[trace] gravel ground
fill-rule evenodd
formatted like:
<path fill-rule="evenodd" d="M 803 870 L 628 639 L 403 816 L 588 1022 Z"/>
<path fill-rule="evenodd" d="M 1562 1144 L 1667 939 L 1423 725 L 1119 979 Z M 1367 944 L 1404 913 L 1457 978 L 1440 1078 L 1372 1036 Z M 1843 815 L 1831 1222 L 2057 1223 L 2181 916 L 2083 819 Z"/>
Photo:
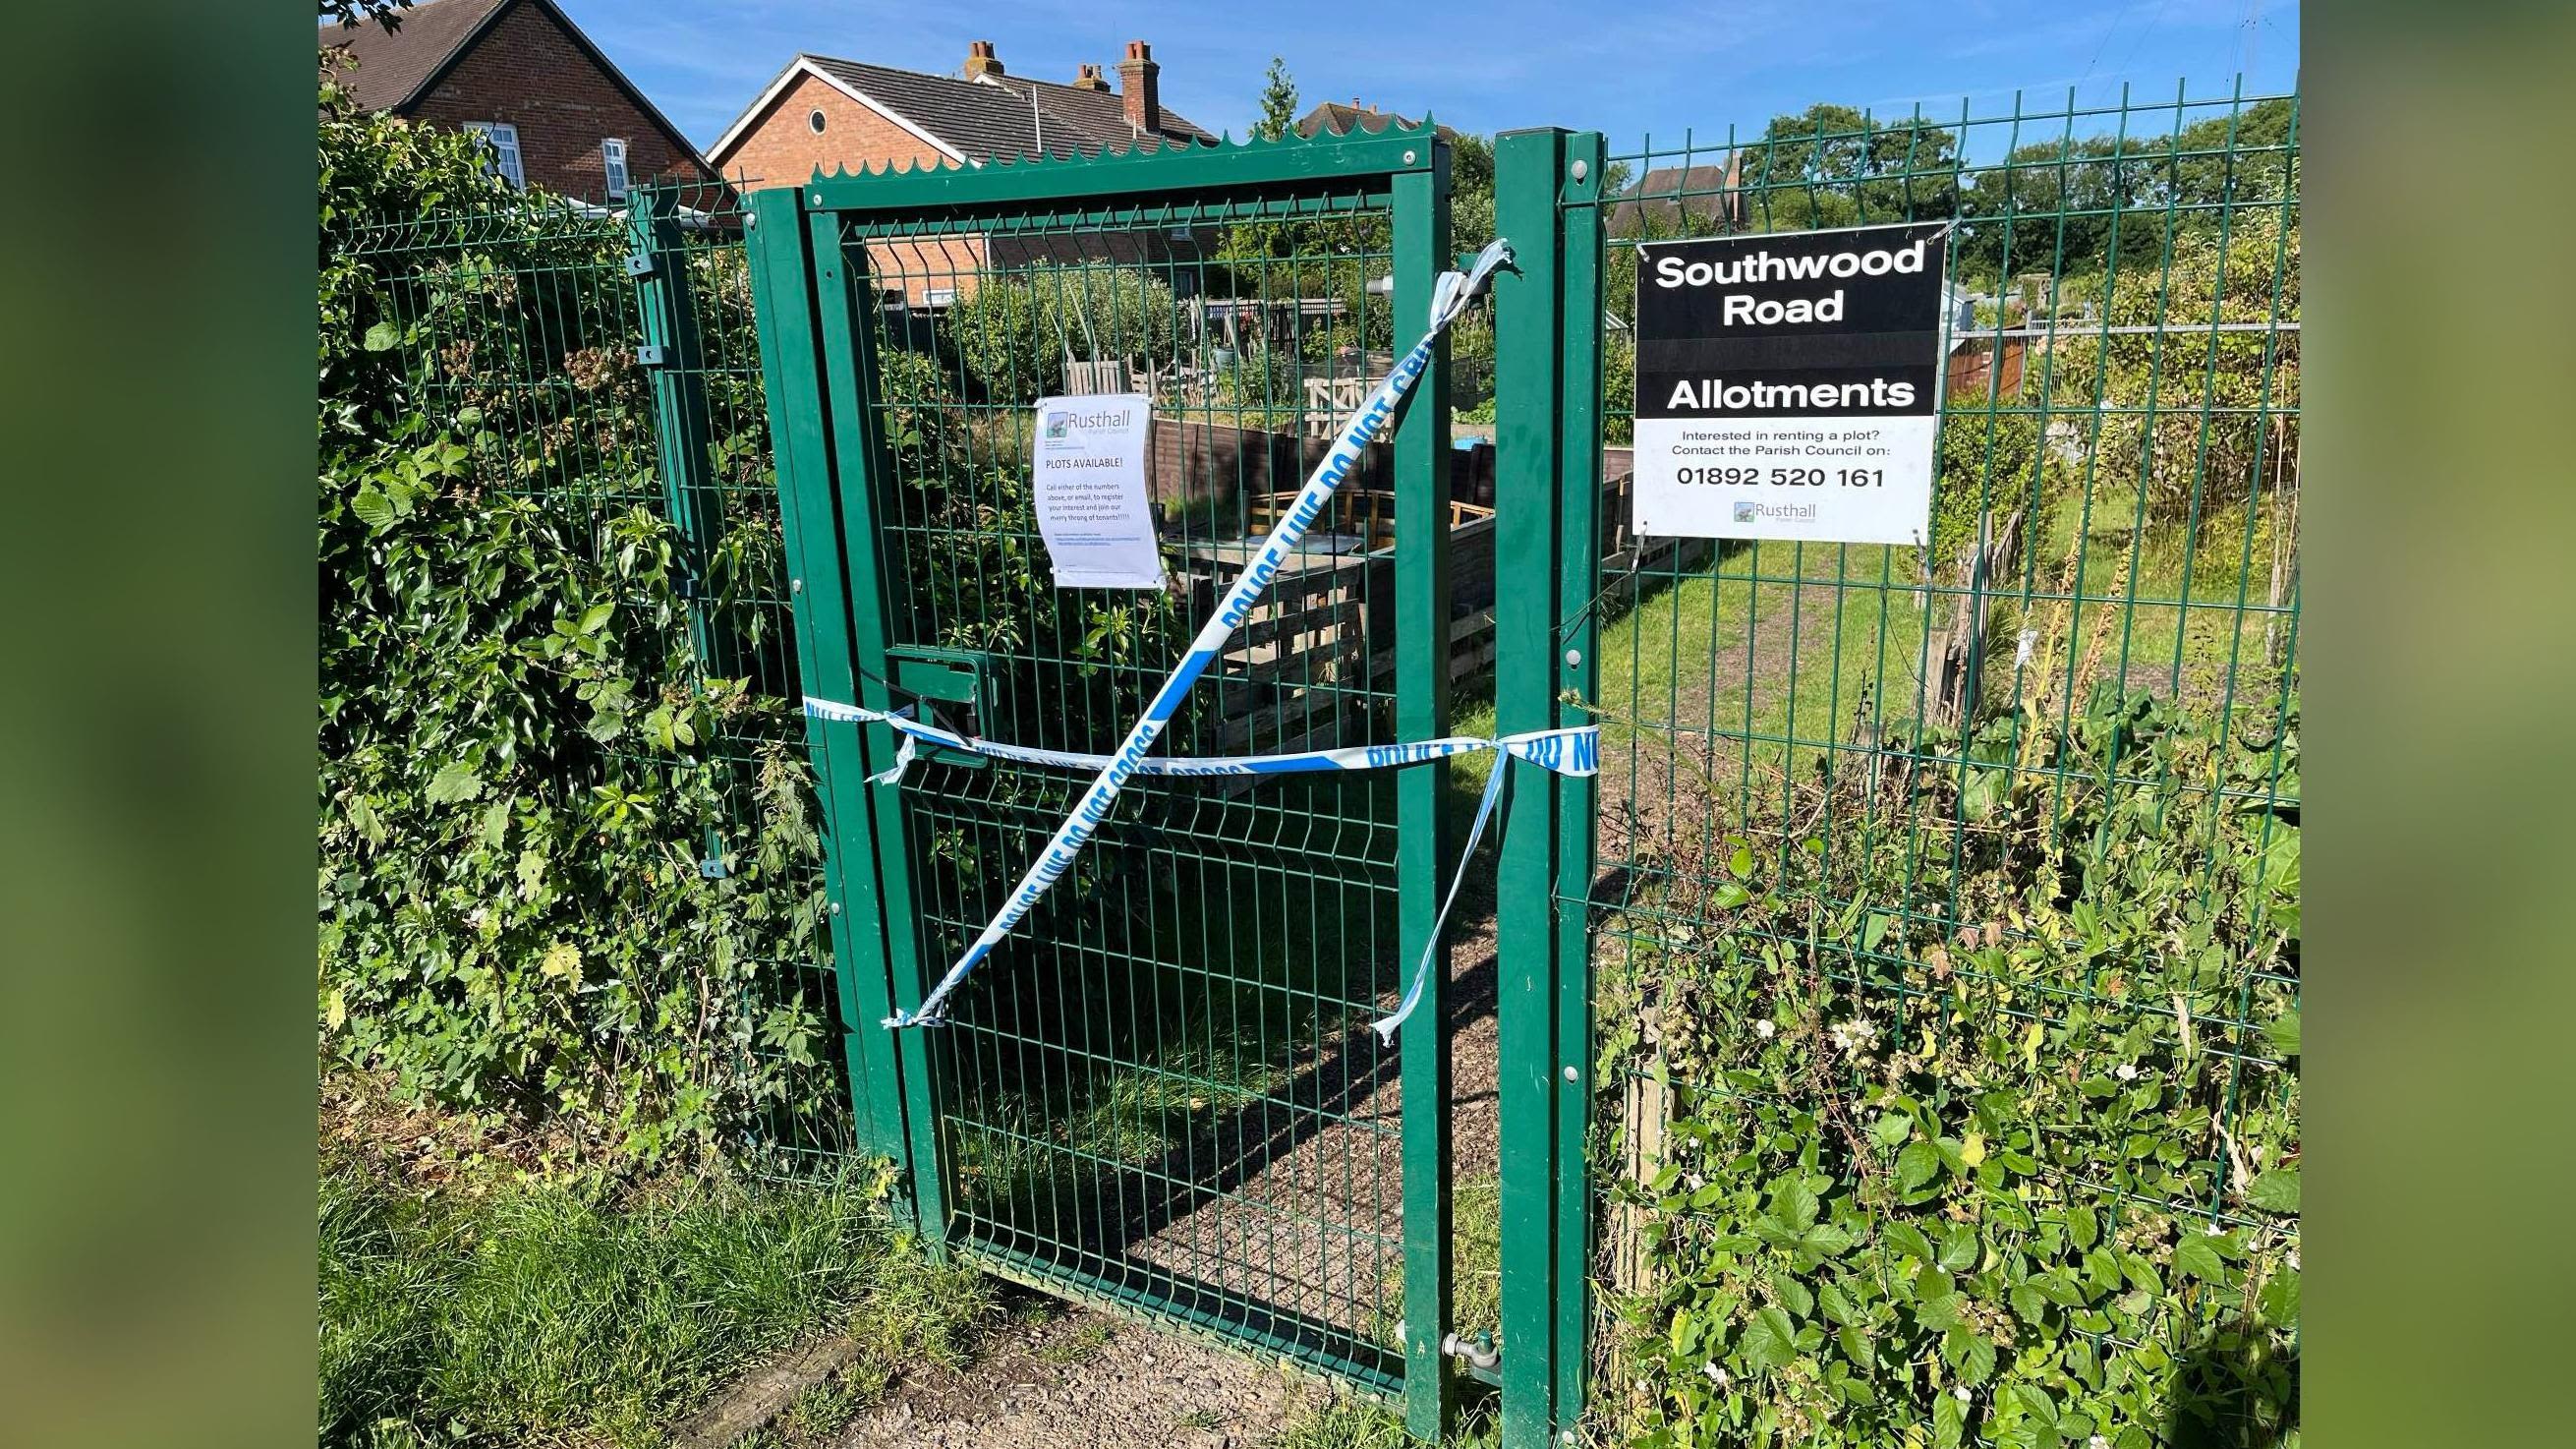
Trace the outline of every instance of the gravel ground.
<path fill-rule="evenodd" d="M 1167 1335 L 1146 1324 L 1084 1310 L 1069 1310 L 1049 1321 L 997 1329 L 983 1338 L 980 1356 L 962 1371 L 931 1368 L 909 1375 L 847 1426 L 835 1442 L 842 1449 L 1121 1449 L 1131 1446 L 1170 1446 L 1174 1449 L 1245 1449 L 1265 1443 L 1296 1415 L 1330 1397 L 1323 1383 L 1190 1338 Z"/>

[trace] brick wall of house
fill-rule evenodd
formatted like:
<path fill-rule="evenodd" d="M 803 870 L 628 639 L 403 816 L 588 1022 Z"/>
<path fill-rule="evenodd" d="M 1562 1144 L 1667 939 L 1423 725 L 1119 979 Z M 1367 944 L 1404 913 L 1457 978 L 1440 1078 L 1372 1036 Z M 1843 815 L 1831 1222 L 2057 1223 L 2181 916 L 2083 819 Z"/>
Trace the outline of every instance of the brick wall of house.
<path fill-rule="evenodd" d="M 601 140 L 614 137 L 626 141 L 629 176 L 637 184 L 660 178 L 709 179 L 694 157 L 643 112 L 540 6 L 517 5 L 424 97 L 405 112 L 409 117 L 452 128 L 474 121 L 503 121 L 516 127 L 527 183 L 595 202 L 606 200 Z"/>
<path fill-rule="evenodd" d="M 935 165 L 947 159 L 938 149 L 811 74 L 798 76 L 753 122 L 728 153 L 711 158 L 726 177 L 737 179 L 745 190 L 803 183 L 819 167 L 824 171 L 896 164 Z M 825 115 L 825 131 L 812 131 L 810 117 L 818 109 Z"/>
<path fill-rule="evenodd" d="M 935 166 L 948 160 L 938 149 L 818 78 L 805 74 L 790 84 L 751 124 L 729 152 L 713 158 L 721 171 L 744 191 L 803 183 L 819 168 L 826 173 L 892 165 Z M 918 307 L 971 297 L 986 258 L 983 237 L 957 236 L 910 241 L 869 243 L 871 272 L 880 290 L 901 289 L 908 302 Z M 814 132 L 810 117 L 818 109 L 825 115 L 825 130 Z"/>

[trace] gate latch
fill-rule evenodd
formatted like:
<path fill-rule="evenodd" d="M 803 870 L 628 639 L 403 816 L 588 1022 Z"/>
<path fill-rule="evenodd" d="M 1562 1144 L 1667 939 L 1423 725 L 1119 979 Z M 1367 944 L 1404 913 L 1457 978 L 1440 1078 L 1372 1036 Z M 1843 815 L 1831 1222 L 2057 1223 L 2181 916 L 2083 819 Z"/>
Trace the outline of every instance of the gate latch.
<path fill-rule="evenodd" d="M 933 722 L 968 735 L 982 736 L 998 713 L 996 692 L 997 676 L 990 656 L 978 651 L 923 645 L 894 645 L 887 648 L 890 682 L 899 693 L 939 703 Z M 961 768 L 980 769 L 988 767 L 986 757 L 941 746 L 926 740 L 920 742 L 925 760 Z"/>

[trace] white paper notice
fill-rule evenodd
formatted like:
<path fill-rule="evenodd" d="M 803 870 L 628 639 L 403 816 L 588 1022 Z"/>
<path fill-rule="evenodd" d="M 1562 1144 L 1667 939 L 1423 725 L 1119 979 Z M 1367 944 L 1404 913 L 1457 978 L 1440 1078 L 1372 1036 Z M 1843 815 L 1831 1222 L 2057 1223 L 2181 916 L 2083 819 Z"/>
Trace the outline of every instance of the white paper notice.
<path fill-rule="evenodd" d="M 1037 404 L 1033 465 L 1035 512 L 1058 588 L 1161 589 L 1166 581 L 1146 483 L 1150 398 L 1135 394 L 1046 397 Z"/>

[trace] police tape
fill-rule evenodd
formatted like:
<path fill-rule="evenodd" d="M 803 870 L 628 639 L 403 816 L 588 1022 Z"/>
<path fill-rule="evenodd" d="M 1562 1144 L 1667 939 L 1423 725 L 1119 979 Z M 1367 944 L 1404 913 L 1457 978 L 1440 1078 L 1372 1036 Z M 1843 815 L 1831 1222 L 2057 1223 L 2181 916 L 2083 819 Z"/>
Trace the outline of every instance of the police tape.
<path fill-rule="evenodd" d="M 1389 768 L 1489 751 L 1568 776 L 1592 776 L 1598 771 L 1598 727 L 1589 725 L 1532 731 L 1497 737 L 1455 736 L 1405 744 L 1347 747 L 1269 755 L 1210 757 L 1148 757 L 1136 763 L 1132 774 L 1167 776 L 1260 776 Z M 883 711 L 808 695 L 803 702 L 807 716 L 830 721 L 883 724 L 897 731 L 902 741 L 892 768 L 868 777 L 871 783 L 897 783 L 923 744 L 1015 763 L 1072 770 L 1101 770 L 1116 762 L 1113 756 L 1014 745 L 962 734 L 914 719 L 909 710 Z M 1509 772 L 1498 764 L 1490 773 L 1428 943 L 1396 1011 L 1372 1025 L 1387 1043 L 1416 1007 L 1447 919 L 1491 816 L 1506 791 Z M 886 1025 L 939 1025 L 945 1018 L 918 1014 L 906 1019 L 889 1018 Z"/>
<path fill-rule="evenodd" d="M 1526 760 L 1557 773 L 1588 776 L 1597 772 L 1598 727 L 1582 726 L 1533 731 L 1500 737 L 1452 736 L 1412 743 L 1343 747 L 1271 755 L 1146 757 L 1136 764 L 1133 774 L 1162 776 L 1255 776 L 1388 768 L 1491 751 Z M 1036 766 L 1098 772 L 1114 762 L 1115 756 L 1016 745 L 958 733 L 914 719 L 908 710 L 884 711 L 806 695 L 803 712 L 817 719 L 889 725 L 904 738 L 892 768 L 868 777 L 871 783 L 894 783 L 919 756 L 916 746 L 924 744 L 999 760 Z"/>
<path fill-rule="evenodd" d="M 1115 751 L 1104 758 L 1093 781 L 983 929 L 916 1009 L 885 1019 L 890 1028 L 941 1021 L 947 999 L 1067 871 L 1105 819 L 1128 779 L 1142 770 L 1148 753 L 1187 695 L 1329 505 L 1337 489 L 1359 463 L 1368 444 L 1386 427 L 1409 392 L 1430 368 L 1437 339 L 1462 314 L 1493 271 L 1510 260 L 1509 244 L 1499 239 L 1485 247 L 1467 273 L 1445 272 L 1435 281 L 1424 335 L 1394 365 L 1344 426 L 1291 505 L 1270 532 Z"/>

